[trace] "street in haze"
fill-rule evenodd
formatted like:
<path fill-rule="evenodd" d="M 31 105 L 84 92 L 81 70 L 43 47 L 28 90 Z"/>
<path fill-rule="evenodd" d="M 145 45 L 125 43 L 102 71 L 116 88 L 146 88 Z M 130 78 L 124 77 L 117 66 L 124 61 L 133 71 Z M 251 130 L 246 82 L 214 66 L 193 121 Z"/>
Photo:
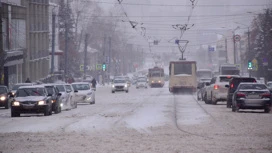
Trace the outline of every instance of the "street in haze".
<path fill-rule="evenodd" d="M 78 104 L 78 108 L 48 117 L 36 115 L 26 114 L 18 118 L 10 118 L 10 110 L 1 110 L 0 119 L 0 125 L 1 129 L 0 136 L 0 149 L 3 153 L 10 152 L 114 152 L 227 152 L 271 152 L 272 148 L 272 135 L 271 131 L 272 127 L 272 120 L 271 113 L 266 115 L 263 111 L 249 110 L 241 111 L 238 113 L 231 112 L 231 109 L 227 109 L 224 102 L 214 105 L 206 105 L 201 101 L 196 101 L 196 95 L 173 95 L 169 92 L 167 87 L 161 88 L 136 89 L 132 86 L 129 93 L 123 92 L 112 94 L 109 87 L 97 87 L 97 102 L 95 105 L 83 104 Z"/>

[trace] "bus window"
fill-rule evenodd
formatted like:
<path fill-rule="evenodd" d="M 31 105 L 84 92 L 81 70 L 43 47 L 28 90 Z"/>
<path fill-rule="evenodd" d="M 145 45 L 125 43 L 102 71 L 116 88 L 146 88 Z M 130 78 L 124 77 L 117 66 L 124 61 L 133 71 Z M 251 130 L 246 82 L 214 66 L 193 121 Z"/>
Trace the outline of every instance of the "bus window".
<path fill-rule="evenodd" d="M 192 64 L 190 63 L 175 63 L 174 68 L 174 75 L 185 74 L 192 75 Z"/>

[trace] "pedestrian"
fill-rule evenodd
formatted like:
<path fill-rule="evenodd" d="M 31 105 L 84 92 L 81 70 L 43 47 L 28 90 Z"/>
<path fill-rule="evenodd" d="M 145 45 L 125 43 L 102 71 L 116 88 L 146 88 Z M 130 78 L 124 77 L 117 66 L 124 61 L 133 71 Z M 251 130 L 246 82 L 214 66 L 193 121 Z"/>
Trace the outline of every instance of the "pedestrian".
<path fill-rule="evenodd" d="M 31 83 L 30 79 L 28 77 L 25 82 L 26 83 Z"/>
<path fill-rule="evenodd" d="M 96 85 L 97 83 L 95 78 L 93 78 L 91 82 L 92 83 L 92 87 L 95 88 L 96 88 Z"/>

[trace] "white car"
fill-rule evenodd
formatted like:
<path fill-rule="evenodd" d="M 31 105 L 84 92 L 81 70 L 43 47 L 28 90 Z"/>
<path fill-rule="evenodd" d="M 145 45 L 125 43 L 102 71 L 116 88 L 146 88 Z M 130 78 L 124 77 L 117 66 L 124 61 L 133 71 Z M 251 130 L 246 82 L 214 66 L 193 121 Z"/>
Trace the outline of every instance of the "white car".
<path fill-rule="evenodd" d="M 62 106 L 62 110 L 70 109 L 72 108 L 76 108 L 77 106 L 77 104 L 75 100 L 75 92 L 77 91 L 74 91 L 70 84 L 56 84 L 57 89 L 58 89 L 61 94 L 62 105 L 60 106 Z"/>
<path fill-rule="evenodd" d="M 77 103 L 86 103 L 95 104 L 95 92 L 91 87 L 91 85 L 87 82 L 74 82 L 76 83 L 72 83 L 72 87 L 73 87 L 75 91 L 78 91 L 75 94 L 75 99 Z"/>
<path fill-rule="evenodd" d="M 220 75 L 216 77 L 213 77 L 211 81 L 205 89 L 204 98 L 205 103 L 208 104 L 217 104 L 218 101 L 225 101 L 227 100 L 228 88 L 226 87 L 225 86 L 229 84 L 230 79 L 232 79 L 234 77 L 240 77 L 236 75 Z"/>
<path fill-rule="evenodd" d="M 127 94 L 129 91 L 129 86 L 126 79 L 125 79 L 117 78 L 119 79 L 114 79 L 112 83 L 112 93 L 115 93 L 117 91 L 125 91 Z"/>
<path fill-rule="evenodd" d="M 137 90 L 139 88 L 147 88 L 148 87 L 147 78 L 143 77 L 139 78 L 138 78 L 136 82 L 136 86 Z"/>

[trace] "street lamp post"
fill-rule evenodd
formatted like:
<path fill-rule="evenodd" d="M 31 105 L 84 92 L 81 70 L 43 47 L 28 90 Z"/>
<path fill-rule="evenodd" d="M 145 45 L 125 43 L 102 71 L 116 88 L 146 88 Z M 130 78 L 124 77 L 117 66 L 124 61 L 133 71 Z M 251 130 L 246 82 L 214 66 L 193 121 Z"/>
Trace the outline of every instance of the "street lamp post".
<path fill-rule="evenodd" d="M 251 46 L 250 41 L 250 26 L 244 24 L 242 23 L 236 22 L 234 23 L 242 25 L 246 27 L 247 27 L 248 31 L 247 33 L 248 35 L 248 53 L 250 53 L 251 49 L 251 48 L 250 44 Z M 251 77 L 251 70 L 249 70 L 249 77 Z M 250 60 L 250 59 L 249 58 L 249 60 Z"/>
<path fill-rule="evenodd" d="M 225 40 L 225 45 L 226 59 L 226 63 L 230 62 L 228 60 L 227 44 L 227 37 L 224 35 L 219 33 L 215 33 L 222 36 L 223 36 Z"/>

